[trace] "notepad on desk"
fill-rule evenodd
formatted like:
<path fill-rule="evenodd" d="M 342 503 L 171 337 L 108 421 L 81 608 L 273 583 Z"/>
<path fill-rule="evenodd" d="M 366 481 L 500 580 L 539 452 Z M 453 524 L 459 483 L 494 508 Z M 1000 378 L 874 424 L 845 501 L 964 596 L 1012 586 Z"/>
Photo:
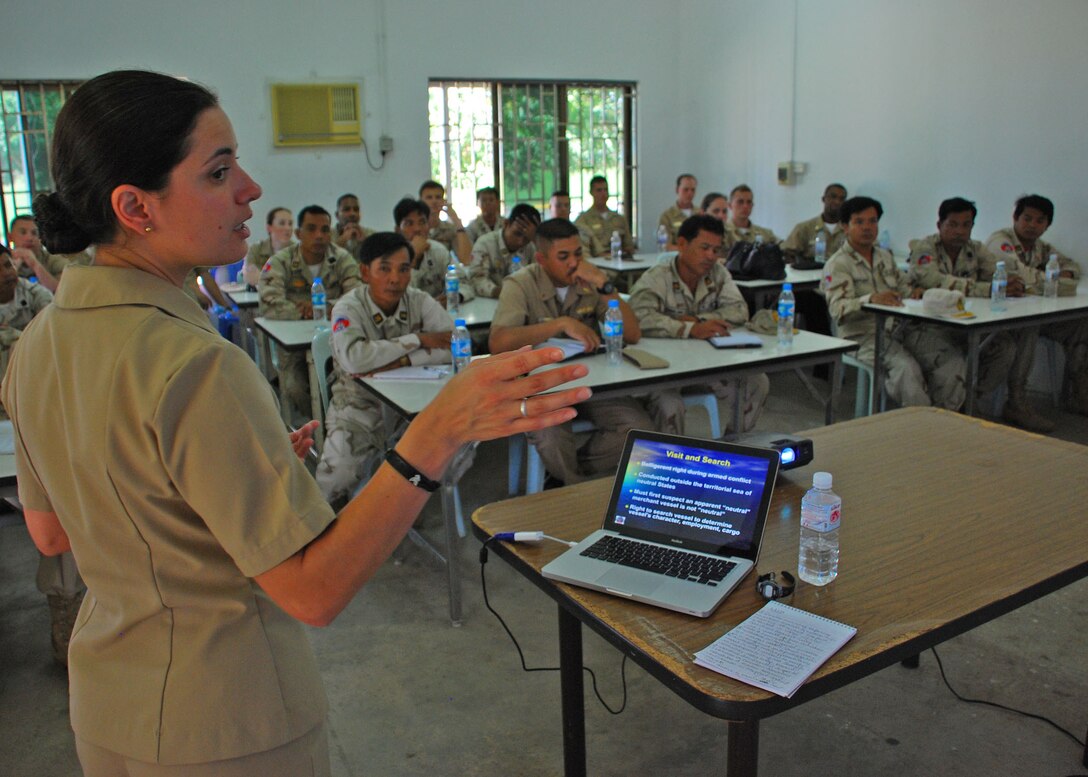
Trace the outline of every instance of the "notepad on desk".
<path fill-rule="evenodd" d="M 452 374 L 452 367 L 447 365 L 411 365 L 375 373 L 365 376 L 380 380 L 439 380 Z"/>
<path fill-rule="evenodd" d="M 716 348 L 755 348 L 762 347 L 763 343 L 762 339 L 757 335 L 745 332 L 731 332 L 730 334 L 713 337 L 708 339 L 708 342 Z"/>
<path fill-rule="evenodd" d="M 695 663 L 729 677 L 788 698 L 824 663 L 858 632 L 855 628 L 773 600 L 710 645 L 695 654 Z"/>
<path fill-rule="evenodd" d="M 547 347 L 555 347 L 563 350 L 563 360 L 579 356 L 586 355 L 585 347 L 582 342 L 571 338 L 562 338 L 556 337 L 548 339 L 536 347 L 537 349 Z M 597 350 L 603 350 L 603 344 Z"/>

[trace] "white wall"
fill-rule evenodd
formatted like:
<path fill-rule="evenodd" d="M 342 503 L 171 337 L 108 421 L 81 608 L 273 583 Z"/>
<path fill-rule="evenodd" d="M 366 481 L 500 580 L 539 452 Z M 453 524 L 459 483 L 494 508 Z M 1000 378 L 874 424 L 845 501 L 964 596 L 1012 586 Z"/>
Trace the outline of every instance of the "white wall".
<path fill-rule="evenodd" d="M 702 180 L 728 187 L 745 180 L 756 190 L 755 221 L 771 225 L 782 237 L 796 221 L 819 213 L 819 198 L 826 183 L 840 179 L 852 193 L 873 195 L 883 202 L 894 248 L 903 249 L 907 240 L 934 232 L 939 201 L 958 194 L 976 201 L 980 210 L 974 237 L 981 239 L 1010 222 L 1013 200 L 1022 193 L 1039 192 L 1056 201 L 1056 218 L 1047 238 L 1077 257 L 1088 257 L 1088 191 L 1088 155 L 1079 147 L 1088 122 L 1088 3 L 1077 0 L 1000 4 L 978 0 L 914 0 L 910 3 L 865 3 L 854 0 L 692 1 L 692 11 L 708 17 L 683 65 L 701 76 L 690 82 L 689 96 L 709 94 L 702 123 L 714 131 L 687 136 L 695 158 L 705 159 Z M 775 184 L 775 163 L 789 159 L 794 9 L 798 22 L 796 138 L 795 159 L 809 163 L 809 171 L 794 188 Z"/>

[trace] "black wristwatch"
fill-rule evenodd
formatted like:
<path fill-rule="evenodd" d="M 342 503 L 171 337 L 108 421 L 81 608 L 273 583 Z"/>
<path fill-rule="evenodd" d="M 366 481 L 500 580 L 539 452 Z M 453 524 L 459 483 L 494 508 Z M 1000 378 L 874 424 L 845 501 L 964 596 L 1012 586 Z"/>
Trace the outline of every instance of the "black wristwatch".
<path fill-rule="evenodd" d="M 604 284 L 596 289 L 599 294 L 604 295 L 610 295 L 616 292 L 614 284 L 607 280 Z"/>

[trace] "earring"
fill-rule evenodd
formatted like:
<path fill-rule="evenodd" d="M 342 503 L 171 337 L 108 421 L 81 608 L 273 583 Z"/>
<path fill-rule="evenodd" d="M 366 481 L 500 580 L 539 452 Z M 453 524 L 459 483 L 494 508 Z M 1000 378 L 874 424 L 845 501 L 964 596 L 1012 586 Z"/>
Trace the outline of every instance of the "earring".
<path fill-rule="evenodd" d="M 144 229 L 145 233 L 149 233 L 152 232 L 152 228 L 149 224 L 148 226 L 145 226 Z"/>

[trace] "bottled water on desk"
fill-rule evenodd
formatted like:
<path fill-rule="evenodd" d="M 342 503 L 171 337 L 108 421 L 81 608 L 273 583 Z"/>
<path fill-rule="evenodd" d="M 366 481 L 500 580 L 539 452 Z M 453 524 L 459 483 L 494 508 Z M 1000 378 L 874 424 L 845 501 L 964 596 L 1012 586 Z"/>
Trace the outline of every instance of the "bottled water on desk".
<path fill-rule="evenodd" d="M 611 258 L 615 263 L 619 264 L 622 259 L 622 239 L 618 230 L 612 233 L 610 244 Z"/>
<path fill-rule="evenodd" d="M 795 300 L 792 288 L 792 283 L 786 282 L 783 286 L 777 304 L 778 321 L 777 326 L 777 335 L 778 345 L 786 347 L 791 346 L 793 342 L 793 333 L 795 314 Z"/>
<path fill-rule="evenodd" d="M 798 571 L 800 579 L 818 586 L 826 585 L 837 577 L 839 557 L 839 532 L 841 517 L 841 498 L 832 491 L 832 474 L 825 472 L 816 472 L 813 477 L 813 487 L 802 497 Z"/>
<path fill-rule="evenodd" d="M 512 258 L 510 267 L 508 275 L 512 275 L 517 272 L 522 268 L 522 261 L 520 255 L 514 255 Z"/>
<path fill-rule="evenodd" d="M 316 276 L 311 287 L 311 297 L 312 317 L 315 322 L 319 322 L 318 326 L 323 329 L 327 327 L 328 314 L 326 289 L 323 284 L 321 276 Z"/>
<path fill-rule="evenodd" d="M 612 299 L 608 303 L 604 324 L 604 330 L 609 366 L 619 366 L 622 361 L 623 339 L 623 319 L 618 300 Z"/>
<path fill-rule="evenodd" d="M 668 231 L 665 225 L 661 224 L 658 228 L 656 237 L 658 252 L 661 253 L 665 252 L 668 241 Z"/>
<path fill-rule="evenodd" d="M 1045 268 L 1044 293 L 1044 297 L 1049 298 L 1056 298 L 1058 295 L 1058 281 L 1061 269 L 1057 253 L 1051 253 Z"/>
<path fill-rule="evenodd" d="M 457 318 L 455 322 L 455 326 L 451 336 L 451 348 L 454 371 L 456 373 L 461 372 L 470 364 L 472 355 L 471 348 L 471 340 L 464 319 Z"/>
<path fill-rule="evenodd" d="M 447 312 L 455 318 L 459 311 L 460 301 L 460 280 L 457 270 L 456 265 L 452 263 L 448 265 L 445 277 L 446 303 Z"/>
<path fill-rule="evenodd" d="M 1004 261 L 997 261 L 991 284 L 991 310 L 995 312 L 1001 312 L 1007 309 L 1006 297 L 1007 287 L 1007 274 Z"/>
<path fill-rule="evenodd" d="M 826 255 L 826 241 L 823 230 L 820 230 L 816 235 L 814 243 L 814 259 L 816 263 L 822 265 L 825 263 Z"/>

